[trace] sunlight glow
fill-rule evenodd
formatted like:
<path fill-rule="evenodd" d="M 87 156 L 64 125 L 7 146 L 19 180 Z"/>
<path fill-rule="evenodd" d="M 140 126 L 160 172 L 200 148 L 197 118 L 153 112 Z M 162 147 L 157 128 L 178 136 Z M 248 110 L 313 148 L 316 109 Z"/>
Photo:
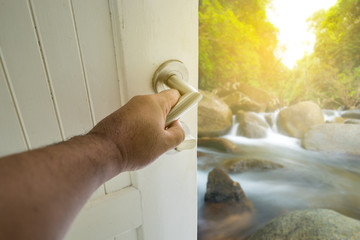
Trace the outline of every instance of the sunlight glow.
<path fill-rule="evenodd" d="M 268 17 L 275 27 L 279 28 L 279 33 L 278 38 L 280 46 L 285 47 L 285 51 L 279 54 L 279 57 L 285 66 L 291 69 L 295 66 L 297 60 L 301 59 L 305 53 L 312 53 L 315 40 L 315 36 L 309 29 L 308 23 L 306 21 L 312 14 L 321 9 L 327 9 L 335 4 L 337 0 L 291 0 L 293 1 L 285 0 L 273 0 L 272 7 L 267 12 Z"/>

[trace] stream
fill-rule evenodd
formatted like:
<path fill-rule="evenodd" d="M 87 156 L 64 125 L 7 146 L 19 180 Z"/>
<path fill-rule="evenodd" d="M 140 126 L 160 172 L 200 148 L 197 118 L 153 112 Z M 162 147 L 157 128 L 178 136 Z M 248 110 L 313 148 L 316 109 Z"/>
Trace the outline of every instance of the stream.
<path fill-rule="evenodd" d="M 283 165 L 283 168 L 258 171 L 248 171 L 229 175 L 235 181 L 239 183 L 246 196 L 252 203 L 256 211 L 251 227 L 242 234 L 245 238 L 275 217 L 292 210 L 304 209 L 323 208 L 331 209 L 353 218 L 360 219 L 360 157 L 341 153 L 333 153 L 309 151 L 302 148 L 300 139 L 285 136 L 279 133 L 275 124 L 268 129 L 267 138 L 251 139 L 235 135 L 239 123 L 234 122 L 230 133 L 221 137 L 233 141 L 242 152 L 240 156 L 268 160 Z M 222 153 L 210 149 L 199 147 L 198 170 L 198 208 L 199 224 L 206 224 L 207 220 L 203 218 L 202 212 L 204 204 L 204 196 L 206 191 L 207 175 L 215 166 L 225 159 L 239 157 L 239 154 Z M 333 121 L 336 116 L 340 116 L 341 112 L 323 109 L 325 121 Z M 275 123 L 278 112 L 274 112 L 271 117 Z M 259 113 L 260 117 L 264 117 L 264 113 Z"/>

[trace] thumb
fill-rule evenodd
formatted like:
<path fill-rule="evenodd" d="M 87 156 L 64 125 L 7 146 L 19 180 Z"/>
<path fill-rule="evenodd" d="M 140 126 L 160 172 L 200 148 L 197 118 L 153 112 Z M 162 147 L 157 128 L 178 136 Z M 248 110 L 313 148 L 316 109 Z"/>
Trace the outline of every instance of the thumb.
<path fill-rule="evenodd" d="M 165 139 L 168 149 L 174 148 L 182 142 L 184 141 L 185 137 L 185 132 L 181 126 L 178 120 L 170 124 L 168 128 L 165 131 L 166 139 Z"/>

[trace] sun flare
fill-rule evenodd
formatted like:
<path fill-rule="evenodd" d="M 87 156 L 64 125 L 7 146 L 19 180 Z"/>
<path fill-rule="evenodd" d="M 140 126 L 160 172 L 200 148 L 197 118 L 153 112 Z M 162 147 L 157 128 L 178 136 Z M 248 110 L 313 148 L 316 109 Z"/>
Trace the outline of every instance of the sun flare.
<path fill-rule="evenodd" d="M 327 9 L 335 4 L 337 0 L 300 0 L 296 1 L 282 0 L 273 0 L 272 5 L 267 12 L 268 17 L 275 27 L 279 28 L 279 34 L 278 38 L 280 46 L 285 47 L 285 51 L 280 54 L 280 57 L 283 64 L 290 68 L 294 67 L 297 61 L 303 57 L 305 53 L 310 53 L 313 51 L 313 47 L 315 43 L 315 35 L 310 31 L 306 20 L 313 15 L 312 14 L 321 9 Z"/>

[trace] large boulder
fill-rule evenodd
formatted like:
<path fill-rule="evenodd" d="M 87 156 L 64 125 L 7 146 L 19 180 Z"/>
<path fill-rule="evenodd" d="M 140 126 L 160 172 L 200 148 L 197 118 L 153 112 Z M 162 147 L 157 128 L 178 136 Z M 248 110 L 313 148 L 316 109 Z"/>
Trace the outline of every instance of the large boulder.
<path fill-rule="evenodd" d="M 311 150 L 316 150 L 334 152 L 343 152 L 352 154 L 356 155 L 360 155 L 360 125 L 356 124 L 343 124 L 333 123 L 331 124 L 327 124 L 315 126 L 308 131 L 304 136 L 302 143 L 304 148 Z"/>
<path fill-rule="evenodd" d="M 234 92 L 222 98 L 223 101 L 228 104 L 229 107 L 231 108 L 232 112 L 236 112 L 240 110 L 255 112 L 262 112 L 266 109 L 264 109 L 264 105 L 262 105 L 252 100 L 247 96 L 244 94 L 240 92 Z"/>
<path fill-rule="evenodd" d="M 276 109 L 280 106 L 280 102 L 279 101 L 276 97 L 269 93 L 265 91 L 252 86 L 247 84 L 240 84 L 237 88 L 237 90 L 243 93 L 247 96 L 252 100 L 262 106 L 261 112 L 262 110 L 262 112 L 266 110 L 268 111 L 272 111 Z"/>
<path fill-rule="evenodd" d="M 273 111 L 280 108 L 281 104 L 278 98 L 270 93 L 267 92 L 250 85 L 243 83 L 236 82 L 234 83 L 230 83 L 221 88 L 214 89 L 213 92 L 218 96 L 226 100 L 229 105 L 236 110 L 252 111 L 256 112 Z"/>
<path fill-rule="evenodd" d="M 230 85 L 223 87 L 219 87 L 212 90 L 212 93 L 216 94 L 218 96 L 221 98 L 222 98 L 233 93 L 237 91 L 237 89 L 236 91 L 237 86 L 228 86 Z"/>
<path fill-rule="evenodd" d="M 243 136 L 249 138 L 264 138 L 267 136 L 267 132 L 269 127 L 264 118 L 262 118 L 254 113 L 250 112 L 239 111 L 236 115 L 236 118 L 239 123 L 238 129 L 237 131 L 237 135 Z"/>
<path fill-rule="evenodd" d="M 231 128 L 232 124 L 232 112 L 228 105 L 224 102 L 218 97 L 214 94 L 206 91 L 200 91 L 203 96 L 202 100 L 199 102 L 198 111 L 198 136 L 219 136 L 224 134 Z"/>
<path fill-rule="evenodd" d="M 302 138 L 305 133 L 312 127 L 320 124 L 324 124 L 324 116 L 322 111 L 318 105 L 314 103 L 309 101 L 304 101 L 306 102 L 301 102 L 284 109 L 280 111 L 278 117 L 277 121 L 277 125 L 280 131 L 281 132 L 290 136 L 298 138 Z"/>
<path fill-rule="evenodd" d="M 352 239 L 360 239 L 360 223 L 359 221 L 342 215 L 334 211 L 325 209 L 316 209 L 314 210 L 302 210 L 294 211 L 274 219 L 252 235 L 249 240 L 267 240 L 271 239 L 282 240 L 315 239 L 329 239 L 333 240 Z"/>

